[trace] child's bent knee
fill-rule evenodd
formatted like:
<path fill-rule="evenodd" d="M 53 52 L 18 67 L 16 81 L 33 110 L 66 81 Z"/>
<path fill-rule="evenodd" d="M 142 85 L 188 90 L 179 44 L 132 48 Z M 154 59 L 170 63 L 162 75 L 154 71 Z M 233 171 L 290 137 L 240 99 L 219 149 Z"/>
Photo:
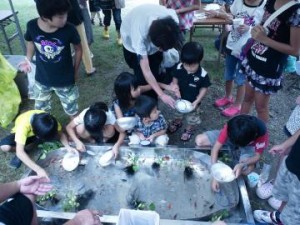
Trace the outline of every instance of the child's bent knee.
<path fill-rule="evenodd" d="M 8 152 L 12 150 L 12 146 L 8 145 L 1 145 L 0 148 L 3 152 Z"/>
<path fill-rule="evenodd" d="M 195 141 L 196 145 L 200 147 L 203 146 L 207 146 L 211 145 L 206 134 L 200 134 L 196 136 Z"/>

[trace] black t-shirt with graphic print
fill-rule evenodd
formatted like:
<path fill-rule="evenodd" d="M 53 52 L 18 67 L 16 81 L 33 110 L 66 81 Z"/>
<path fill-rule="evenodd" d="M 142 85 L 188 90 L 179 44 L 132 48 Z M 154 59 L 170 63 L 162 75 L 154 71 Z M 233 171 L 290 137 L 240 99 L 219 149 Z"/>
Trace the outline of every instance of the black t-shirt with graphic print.
<path fill-rule="evenodd" d="M 178 80 L 178 85 L 180 90 L 181 98 L 185 100 L 187 100 L 191 102 L 194 102 L 199 94 L 200 89 L 209 87 L 211 85 L 209 77 L 207 73 L 203 68 L 199 67 L 198 71 L 196 73 L 192 74 L 188 74 L 186 70 L 183 67 L 182 63 L 181 63 L 177 65 L 177 67 L 172 72 L 172 76 Z"/>
<path fill-rule="evenodd" d="M 47 33 L 41 30 L 38 26 L 38 19 L 33 19 L 27 23 L 27 28 L 26 32 L 24 36 L 26 41 L 34 42 L 36 57 L 36 72 L 35 79 L 40 83 L 48 87 L 63 87 L 71 85 L 75 83 L 74 74 L 74 68 L 71 54 L 70 43 L 75 45 L 80 44 L 80 38 L 78 33 L 76 29 L 72 24 L 68 23 L 63 27 L 52 33 Z"/>
<path fill-rule="evenodd" d="M 262 75 L 269 78 L 276 79 L 280 77 L 283 71 L 284 64 L 286 63 L 287 55 L 278 51 L 259 42 L 255 41 L 247 55 L 249 62 L 250 67 L 259 75 Z M 285 11 L 276 18 L 272 20 L 268 27 L 269 32 L 268 37 L 276 41 L 283 43 L 290 44 L 290 27 L 300 27 L 300 4 L 296 4 Z M 261 26 L 266 21 L 275 10 L 274 8 L 275 0 L 268 0 L 265 6 L 265 12 L 262 19 Z"/>

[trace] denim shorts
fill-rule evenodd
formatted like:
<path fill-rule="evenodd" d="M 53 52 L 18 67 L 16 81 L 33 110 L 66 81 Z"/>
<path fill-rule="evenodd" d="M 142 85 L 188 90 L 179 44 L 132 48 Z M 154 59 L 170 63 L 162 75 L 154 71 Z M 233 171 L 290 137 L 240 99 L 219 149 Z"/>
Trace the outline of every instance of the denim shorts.
<path fill-rule="evenodd" d="M 246 76 L 242 73 L 240 71 L 240 60 L 231 54 L 231 51 L 227 49 L 226 52 L 227 52 L 225 60 L 225 66 L 224 77 L 226 81 L 230 81 L 234 80 L 234 81 L 238 87 L 239 86 L 244 85 L 246 80 Z"/>
<path fill-rule="evenodd" d="M 244 147 L 239 147 L 240 152 L 239 161 L 255 156 L 255 151 L 254 146 L 246 146 Z M 204 133 L 208 138 L 212 146 L 214 145 L 218 138 L 220 134 L 220 130 L 211 130 L 213 131 L 208 131 Z M 227 139 L 227 141 L 223 144 L 227 146 L 232 150 L 234 150 L 236 149 L 234 144 L 229 141 L 229 139 Z M 245 169 L 244 167 L 243 169 Z"/>

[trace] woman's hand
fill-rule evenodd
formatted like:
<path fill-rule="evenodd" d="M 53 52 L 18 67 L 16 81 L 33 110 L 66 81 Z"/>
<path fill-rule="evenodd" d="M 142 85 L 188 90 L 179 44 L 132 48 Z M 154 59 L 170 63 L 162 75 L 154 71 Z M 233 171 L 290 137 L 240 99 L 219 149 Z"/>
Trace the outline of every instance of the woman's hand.
<path fill-rule="evenodd" d="M 243 168 L 245 164 L 241 162 L 242 163 L 238 163 L 237 166 L 236 164 L 233 170 L 234 173 L 236 178 L 240 176 Z"/>
<path fill-rule="evenodd" d="M 74 144 L 76 144 L 76 149 L 81 152 L 85 152 L 86 150 L 84 143 L 80 141 L 78 141 Z"/>

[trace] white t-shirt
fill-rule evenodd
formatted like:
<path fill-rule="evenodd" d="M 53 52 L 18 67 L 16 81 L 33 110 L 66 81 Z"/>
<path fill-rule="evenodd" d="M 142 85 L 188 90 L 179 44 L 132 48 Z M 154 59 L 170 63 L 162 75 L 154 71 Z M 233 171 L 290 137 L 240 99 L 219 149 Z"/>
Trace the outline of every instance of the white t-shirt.
<path fill-rule="evenodd" d="M 83 110 L 79 115 L 74 118 L 74 120 L 73 120 L 76 125 L 84 124 L 84 117 L 86 113 L 89 108 L 87 108 Z M 110 110 L 107 112 L 106 113 L 107 118 L 105 124 L 106 125 L 114 125 L 116 121 L 116 119 L 114 113 Z"/>
<path fill-rule="evenodd" d="M 168 9 L 163 6 L 159 5 L 149 4 L 144 4 L 139 6 L 138 6 L 133 9 L 126 15 L 122 21 L 122 23 L 120 31 L 124 47 L 129 51 L 136 54 L 145 56 L 153 54 L 159 50 L 151 41 L 148 35 L 150 26 L 154 20 L 161 19 L 170 16 L 175 20 L 175 22 L 179 23 L 179 21 L 175 11 L 172 9 Z"/>
<path fill-rule="evenodd" d="M 250 6 L 245 3 L 244 0 L 234 0 L 232 6 L 231 4 L 230 10 L 234 18 L 243 18 L 244 20 L 244 24 L 250 26 L 250 29 L 246 32 L 242 34 L 241 34 L 235 29 L 232 30 L 228 36 L 226 47 L 231 50 L 234 50 L 240 52 L 243 46 L 251 36 L 251 27 L 260 24 L 261 21 L 264 13 L 264 7 L 266 3 L 266 0 L 262 0 L 261 4 L 258 6 Z"/>

